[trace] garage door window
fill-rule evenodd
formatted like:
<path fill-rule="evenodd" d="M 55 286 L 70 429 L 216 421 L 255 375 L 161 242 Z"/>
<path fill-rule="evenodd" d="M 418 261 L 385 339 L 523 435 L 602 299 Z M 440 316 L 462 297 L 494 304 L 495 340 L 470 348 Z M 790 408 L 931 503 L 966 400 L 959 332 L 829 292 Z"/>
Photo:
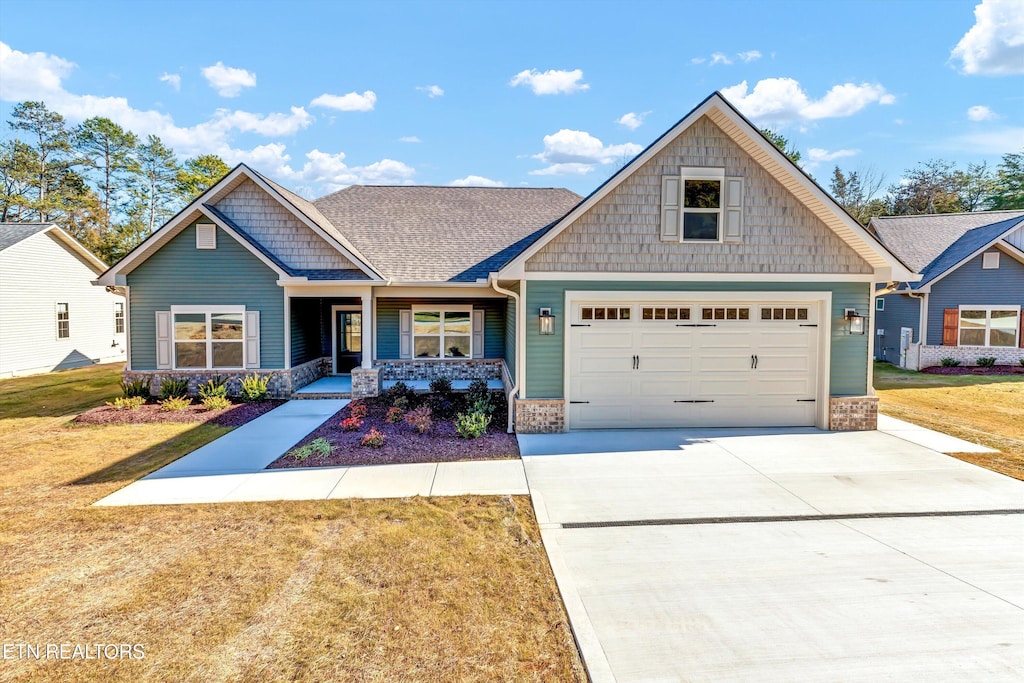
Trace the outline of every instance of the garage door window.
<path fill-rule="evenodd" d="M 702 309 L 702 320 L 729 320 L 746 321 L 750 319 L 750 311 L 749 307 L 707 307 Z"/>
<path fill-rule="evenodd" d="M 766 321 L 804 321 L 808 320 L 808 308 L 804 307 L 766 307 L 761 309 L 761 320 Z"/>
<path fill-rule="evenodd" d="M 602 321 L 607 320 L 611 321 L 618 320 L 631 320 L 631 309 L 628 307 L 602 307 L 586 306 L 581 308 L 581 319 L 590 321 L 593 320 L 598 320 Z"/>
<path fill-rule="evenodd" d="M 644 321 L 661 320 L 667 320 L 671 321 L 678 320 L 690 320 L 691 313 L 689 307 L 650 307 L 646 306 L 642 308 L 642 318 Z"/>

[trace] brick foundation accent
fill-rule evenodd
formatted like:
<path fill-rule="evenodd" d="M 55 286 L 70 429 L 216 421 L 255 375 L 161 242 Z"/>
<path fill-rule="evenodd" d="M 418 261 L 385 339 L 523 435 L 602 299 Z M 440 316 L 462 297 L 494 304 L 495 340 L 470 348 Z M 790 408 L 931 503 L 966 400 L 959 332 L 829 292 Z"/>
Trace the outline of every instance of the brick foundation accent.
<path fill-rule="evenodd" d="M 920 369 L 940 365 L 943 358 L 952 358 L 959 361 L 965 366 L 976 366 L 978 357 L 996 357 L 996 365 L 1018 365 L 1024 358 L 1024 348 L 1004 347 L 973 347 L 951 346 L 920 346 L 916 366 L 908 362 L 909 369 Z"/>
<path fill-rule="evenodd" d="M 352 389 L 352 398 L 358 398 L 375 397 L 380 394 L 381 386 L 381 372 L 379 368 L 367 369 L 355 368 L 351 371 Z"/>
<path fill-rule="evenodd" d="M 830 410 L 829 429 L 835 431 L 861 431 L 877 429 L 878 401 L 877 396 L 860 396 L 856 397 L 831 397 L 830 402 Z"/>
<path fill-rule="evenodd" d="M 541 433 L 557 433 L 565 431 L 565 401 L 561 399 L 516 399 L 514 403 L 515 407 L 515 431 L 522 434 Z"/>
<path fill-rule="evenodd" d="M 441 376 L 454 380 L 493 379 L 502 379 L 502 360 L 480 359 L 467 359 L 463 360 L 377 360 L 373 367 L 381 369 L 381 380 L 431 380 Z"/>

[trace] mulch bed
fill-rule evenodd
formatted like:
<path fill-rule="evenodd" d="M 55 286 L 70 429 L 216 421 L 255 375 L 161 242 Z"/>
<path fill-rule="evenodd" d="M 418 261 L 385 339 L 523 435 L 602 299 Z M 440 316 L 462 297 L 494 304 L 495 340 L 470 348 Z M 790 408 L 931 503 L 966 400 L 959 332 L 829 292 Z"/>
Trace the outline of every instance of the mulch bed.
<path fill-rule="evenodd" d="M 1024 374 L 1024 367 L 1011 365 L 998 365 L 990 367 L 970 366 L 943 367 L 941 366 L 934 366 L 922 369 L 921 372 L 939 375 L 1007 375 Z"/>
<path fill-rule="evenodd" d="M 229 427 L 238 427 L 285 403 L 280 400 L 267 400 L 262 402 L 236 404 L 222 410 L 208 410 L 200 404 L 194 404 L 181 411 L 162 411 L 160 405 L 153 403 L 146 404 L 135 410 L 118 410 L 106 405 L 94 408 L 77 416 L 73 422 L 84 424 L 104 425 L 113 424 L 184 423 L 209 423 Z"/>
<path fill-rule="evenodd" d="M 295 446 L 302 446 L 318 438 L 325 438 L 335 447 L 330 456 L 323 458 L 313 456 L 301 461 L 286 455 L 271 463 L 267 468 L 373 465 L 518 458 L 520 454 L 515 436 L 506 432 L 506 422 L 501 412 L 497 410 L 486 433 L 476 439 L 464 439 L 459 436 L 452 421 L 435 420 L 432 430 L 420 435 L 415 428 L 403 422 L 387 425 L 385 418 L 389 405 L 383 398 L 372 398 L 359 401 L 367 406 L 367 415 L 358 431 L 343 431 L 341 421 L 351 415 L 351 404 L 334 415 Z M 383 447 L 375 448 L 360 445 L 361 440 L 373 427 L 386 435 Z"/>

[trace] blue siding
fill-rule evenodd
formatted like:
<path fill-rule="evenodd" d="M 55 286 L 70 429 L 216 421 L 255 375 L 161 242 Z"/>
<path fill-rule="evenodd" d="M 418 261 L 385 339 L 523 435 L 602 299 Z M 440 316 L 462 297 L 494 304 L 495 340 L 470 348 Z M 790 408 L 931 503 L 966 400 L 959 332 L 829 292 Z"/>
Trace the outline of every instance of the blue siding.
<path fill-rule="evenodd" d="M 321 356 L 322 334 L 323 323 L 321 315 L 320 299 L 292 298 L 290 303 L 291 361 L 292 367 L 311 360 Z"/>
<path fill-rule="evenodd" d="M 876 335 L 875 358 L 899 364 L 899 348 L 901 328 L 906 327 L 914 330 L 913 337 L 914 342 L 920 342 L 920 312 L 921 300 L 904 294 L 892 293 L 879 298 L 885 302 L 885 311 L 875 311 L 875 328 L 884 330 L 885 335 Z"/>
<path fill-rule="evenodd" d="M 505 335 L 506 301 L 501 298 L 474 299 L 446 298 L 426 298 L 422 299 L 408 298 L 378 298 L 376 311 L 377 335 L 377 359 L 389 360 L 399 358 L 400 329 L 399 310 L 410 308 L 414 305 L 472 305 L 474 309 L 484 309 L 485 329 L 484 333 L 485 357 L 489 359 L 504 359 L 506 342 Z"/>
<path fill-rule="evenodd" d="M 515 378 L 516 366 L 516 303 L 514 299 L 508 299 L 506 307 L 504 341 L 504 356 L 505 362 L 512 377 Z M 517 283 L 505 288 L 518 293 L 519 291 L 519 285 Z"/>
<path fill-rule="evenodd" d="M 276 283 L 278 275 L 227 233 L 217 228 L 217 248 L 213 250 L 196 250 L 195 245 L 195 223 L 183 230 L 127 276 L 130 293 L 130 335 L 132 368 L 136 370 L 156 370 L 155 310 L 169 310 L 171 305 L 245 305 L 246 309 L 260 311 L 260 350 L 261 369 L 280 369 L 284 367 L 284 292 Z"/>
<path fill-rule="evenodd" d="M 982 255 L 976 257 L 934 284 L 928 298 L 928 323 L 927 336 L 929 345 L 942 345 L 943 311 L 947 308 L 957 308 L 961 305 L 1024 305 L 1024 265 L 1007 254 L 1001 253 L 999 269 L 982 269 Z"/>
<path fill-rule="evenodd" d="M 868 311 L 872 287 L 867 283 L 761 283 L 739 282 L 630 282 L 528 281 L 526 288 L 526 386 L 528 398 L 562 398 L 564 333 L 567 316 L 565 309 L 565 290 L 622 291 L 761 291 L 767 292 L 832 291 L 830 388 L 833 396 L 863 395 L 867 393 L 868 335 L 849 335 L 843 318 L 844 308 L 855 308 L 860 312 Z M 555 335 L 541 336 L 535 321 L 531 324 L 530 317 L 541 307 L 550 307 L 556 318 Z M 827 329 L 829 321 L 822 321 L 822 327 Z"/>

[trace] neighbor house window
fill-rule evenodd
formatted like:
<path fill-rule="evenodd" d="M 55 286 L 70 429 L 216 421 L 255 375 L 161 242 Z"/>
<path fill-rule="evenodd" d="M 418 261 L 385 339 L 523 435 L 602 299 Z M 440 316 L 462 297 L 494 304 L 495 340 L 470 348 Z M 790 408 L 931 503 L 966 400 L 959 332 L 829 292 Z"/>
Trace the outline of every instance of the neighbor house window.
<path fill-rule="evenodd" d="M 1020 307 L 978 307 L 961 307 L 959 321 L 959 345 L 967 346 L 1016 347 L 1018 343 L 1018 320 Z"/>
<path fill-rule="evenodd" d="M 56 317 L 57 339 L 66 339 L 70 337 L 69 316 L 69 304 L 65 302 L 56 304 Z"/>
<path fill-rule="evenodd" d="M 472 356 L 472 307 L 467 307 L 421 308 L 413 308 L 413 358 L 468 358 Z"/>
<path fill-rule="evenodd" d="M 885 300 L 882 298 L 877 298 L 876 301 L 876 310 L 879 311 L 884 311 L 885 309 Z"/>
<path fill-rule="evenodd" d="M 114 316 L 115 334 L 121 334 L 125 332 L 125 311 L 123 302 L 115 302 L 114 307 Z"/>
<path fill-rule="evenodd" d="M 197 310 L 191 307 L 180 307 L 185 310 L 172 307 L 173 319 L 174 366 L 177 369 L 242 368 L 244 363 L 244 309 L 231 310 L 221 309 Z"/>

